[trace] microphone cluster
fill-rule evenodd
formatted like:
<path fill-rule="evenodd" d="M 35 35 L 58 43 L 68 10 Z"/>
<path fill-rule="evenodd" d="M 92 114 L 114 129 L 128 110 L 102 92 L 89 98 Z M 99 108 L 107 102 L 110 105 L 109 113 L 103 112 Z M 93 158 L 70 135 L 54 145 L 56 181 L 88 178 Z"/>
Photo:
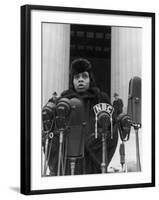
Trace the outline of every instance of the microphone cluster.
<path fill-rule="evenodd" d="M 56 123 L 56 128 L 59 129 L 66 128 L 66 122 L 69 115 L 71 111 L 70 100 L 66 98 L 62 98 L 55 104 L 54 102 L 50 101 L 46 104 L 42 110 L 42 119 L 43 123 L 44 131 L 48 131 L 49 129 L 51 131 L 53 124 L 55 125 Z"/>
<path fill-rule="evenodd" d="M 70 99 L 66 98 L 62 98 L 58 100 L 56 104 L 53 102 L 48 102 L 44 107 L 42 111 L 42 119 L 45 124 L 49 123 L 50 121 L 54 120 L 56 124 L 56 128 L 59 129 L 65 129 L 67 124 L 70 126 L 78 125 L 82 123 L 81 121 L 83 120 L 84 113 L 83 108 L 84 110 L 84 106 L 82 100 L 75 98 Z"/>

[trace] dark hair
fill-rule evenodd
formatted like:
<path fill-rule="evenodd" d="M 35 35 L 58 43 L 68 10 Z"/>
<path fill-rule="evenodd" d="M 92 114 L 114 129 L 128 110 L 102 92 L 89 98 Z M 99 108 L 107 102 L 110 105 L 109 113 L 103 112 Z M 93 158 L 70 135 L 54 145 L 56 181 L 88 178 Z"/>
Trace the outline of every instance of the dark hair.
<path fill-rule="evenodd" d="M 92 66 L 91 62 L 84 58 L 76 58 L 78 59 L 74 59 L 71 63 L 71 67 L 70 82 L 70 88 L 73 89 L 74 89 L 73 81 L 74 75 L 84 72 L 88 72 L 89 73 L 90 83 L 90 88 L 95 87 L 96 83 L 95 85 L 95 80 L 92 70 Z"/>

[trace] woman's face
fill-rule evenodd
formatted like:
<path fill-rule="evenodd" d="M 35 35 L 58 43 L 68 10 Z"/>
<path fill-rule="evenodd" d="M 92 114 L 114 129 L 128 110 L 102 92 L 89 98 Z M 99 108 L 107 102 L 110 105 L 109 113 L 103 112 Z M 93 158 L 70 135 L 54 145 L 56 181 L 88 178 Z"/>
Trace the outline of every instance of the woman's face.
<path fill-rule="evenodd" d="M 80 92 L 84 92 L 88 90 L 90 86 L 90 80 L 89 73 L 87 72 L 84 72 L 74 75 L 73 80 L 73 84 L 76 91 L 80 93 Z"/>

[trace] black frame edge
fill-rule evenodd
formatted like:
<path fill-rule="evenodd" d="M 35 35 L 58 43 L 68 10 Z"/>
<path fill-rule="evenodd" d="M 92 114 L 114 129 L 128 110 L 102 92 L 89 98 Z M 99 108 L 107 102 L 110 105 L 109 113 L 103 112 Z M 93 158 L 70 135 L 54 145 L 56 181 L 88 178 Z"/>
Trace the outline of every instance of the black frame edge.
<path fill-rule="evenodd" d="M 90 8 L 73 7 L 56 6 L 40 5 L 31 4 L 27 4 L 23 6 L 27 6 L 30 9 L 34 10 L 38 10 L 57 11 L 74 12 L 90 13 L 99 14 L 106 14 L 121 15 L 136 16 L 140 16 L 149 17 L 153 15 L 155 13 L 151 12 L 134 11 L 120 10 L 113 10 Z"/>
<path fill-rule="evenodd" d="M 152 175 L 151 173 L 152 179 L 152 183 L 154 187 L 155 185 L 155 13 L 153 13 L 151 17 L 152 17 L 152 46 L 151 44 L 152 52 L 152 56 L 151 54 L 152 60 L 152 64 L 151 62 L 152 68 L 152 96 L 151 95 L 152 101 L 152 114 L 151 112 L 152 118 L 152 151 L 151 149 L 152 153 Z"/>
<path fill-rule="evenodd" d="M 76 188 L 71 188 L 55 189 L 39 190 L 33 190 L 28 194 L 30 195 L 45 194 L 62 193 L 79 192 L 83 192 L 96 191 L 109 190 L 116 189 L 114 190 L 118 189 L 116 190 L 123 189 L 132 189 L 141 188 L 154 187 L 154 184 L 152 183 L 143 183 L 139 184 L 133 184 L 117 185 L 101 186 L 82 187 Z"/>
<path fill-rule="evenodd" d="M 30 157 L 31 153 L 30 146 L 30 116 L 30 92 L 31 94 L 30 88 L 31 84 L 30 77 L 30 10 L 28 6 L 22 6 L 20 11 L 21 11 L 20 15 L 21 15 L 21 63 L 21 131 L 20 146 L 21 150 L 20 155 L 21 160 L 20 161 L 21 166 L 20 171 L 20 176 L 21 174 L 20 181 L 20 192 L 23 194 L 29 194 L 30 192 Z"/>

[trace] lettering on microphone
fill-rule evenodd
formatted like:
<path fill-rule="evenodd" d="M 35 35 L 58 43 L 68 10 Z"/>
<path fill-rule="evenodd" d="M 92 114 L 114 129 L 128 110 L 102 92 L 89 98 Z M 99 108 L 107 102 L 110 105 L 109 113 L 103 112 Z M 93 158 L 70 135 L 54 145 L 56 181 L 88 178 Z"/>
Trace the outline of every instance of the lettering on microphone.
<path fill-rule="evenodd" d="M 114 110 L 114 109 L 110 104 L 104 103 L 98 103 L 100 104 L 96 104 L 93 108 L 96 116 L 100 113 L 104 111 L 105 112 L 110 116 L 112 116 L 112 114 Z"/>

